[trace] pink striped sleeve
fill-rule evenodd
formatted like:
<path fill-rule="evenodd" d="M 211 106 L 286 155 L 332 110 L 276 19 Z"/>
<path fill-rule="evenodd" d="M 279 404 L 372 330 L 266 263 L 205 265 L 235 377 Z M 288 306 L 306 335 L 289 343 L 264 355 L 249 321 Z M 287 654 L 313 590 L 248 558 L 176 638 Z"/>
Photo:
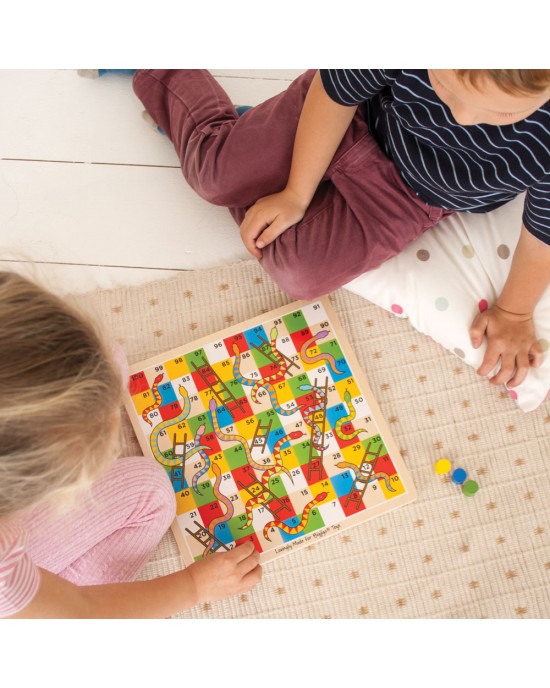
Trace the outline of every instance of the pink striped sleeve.
<path fill-rule="evenodd" d="M 38 567 L 34 564 L 25 548 L 27 537 L 25 531 L 18 527 L 0 526 L 0 618 L 10 616 L 20 611 L 29 604 L 37 592 L 40 584 L 40 576 Z"/>

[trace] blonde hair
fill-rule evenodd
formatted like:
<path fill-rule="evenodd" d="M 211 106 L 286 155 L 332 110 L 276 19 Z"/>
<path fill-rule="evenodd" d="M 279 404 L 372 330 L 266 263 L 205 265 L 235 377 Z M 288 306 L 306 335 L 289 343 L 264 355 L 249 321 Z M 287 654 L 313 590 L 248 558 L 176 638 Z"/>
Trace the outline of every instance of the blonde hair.
<path fill-rule="evenodd" d="M 510 95 L 539 95 L 550 90 L 550 70 L 542 69 L 456 69 L 455 72 L 458 78 L 463 82 L 468 82 L 475 88 L 481 88 L 485 79 L 489 79 L 504 92 Z"/>
<path fill-rule="evenodd" d="M 24 509 L 52 497 L 66 497 L 96 478 L 116 455 L 120 440 L 120 409 L 122 393 L 120 375 L 96 326 L 59 298 L 19 275 L 0 271 L 0 518 Z"/>

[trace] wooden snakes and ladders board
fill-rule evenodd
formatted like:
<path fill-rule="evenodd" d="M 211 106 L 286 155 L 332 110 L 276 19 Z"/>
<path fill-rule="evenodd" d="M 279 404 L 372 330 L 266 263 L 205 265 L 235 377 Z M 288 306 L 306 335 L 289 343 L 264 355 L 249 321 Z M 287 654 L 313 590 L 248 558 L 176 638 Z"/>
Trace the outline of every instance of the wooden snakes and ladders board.
<path fill-rule="evenodd" d="M 262 562 L 307 545 L 412 501 L 416 496 L 414 485 L 327 297 L 311 302 L 298 302 L 131 366 L 126 407 L 144 453 L 163 465 L 173 485 L 178 505 L 173 530 L 186 564 L 252 539 Z"/>

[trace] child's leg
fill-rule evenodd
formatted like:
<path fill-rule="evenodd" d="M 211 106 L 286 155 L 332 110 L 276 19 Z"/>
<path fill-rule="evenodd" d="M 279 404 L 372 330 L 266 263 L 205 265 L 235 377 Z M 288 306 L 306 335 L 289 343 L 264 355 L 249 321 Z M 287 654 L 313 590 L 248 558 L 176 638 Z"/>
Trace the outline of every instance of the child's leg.
<path fill-rule="evenodd" d="M 218 205 L 241 208 L 253 204 L 258 198 L 283 188 L 288 178 L 295 132 L 302 105 L 313 74 L 309 73 L 292 83 L 287 91 L 249 110 L 241 119 L 227 94 L 207 70 L 139 70 L 133 80 L 134 90 L 153 119 L 171 140 L 179 156 L 183 173 L 190 186 L 203 198 Z"/>
<path fill-rule="evenodd" d="M 344 137 L 324 178 L 302 221 L 288 230 L 264 249 L 261 264 L 282 289 L 294 298 L 311 298 L 333 291 L 365 271 L 372 269 L 397 253 L 441 218 L 444 211 L 425 204 L 405 185 L 392 162 L 385 156 L 369 133 L 361 107 Z M 210 202 L 227 207 L 239 225 L 247 209 L 260 198 L 283 189 L 288 179 L 297 124 L 314 71 L 308 72 L 293 82 L 285 92 L 255 107 L 239 120 L 227 94 L 206 70 L 142 70 L 134 76 L 134 90 L 152 117 L 171 139 L 179 156 L 184 176 L 197 193 Z"/>
<path fill-rule="evenodd" d="M 93 485 L 91 495 L 78 500 L 76 506 L 66 513 L 57 513 L 51 508 L 34 509 L 23 524 L 29 533 L 29 552 L 35 564 L 79 585 L 99 584 L 132 580 L 146 561 L 170 525 L 175 515 L 175 495 L 165 470 L 151 459 L 142 457 L 119 458 L 102 478 Z"/>

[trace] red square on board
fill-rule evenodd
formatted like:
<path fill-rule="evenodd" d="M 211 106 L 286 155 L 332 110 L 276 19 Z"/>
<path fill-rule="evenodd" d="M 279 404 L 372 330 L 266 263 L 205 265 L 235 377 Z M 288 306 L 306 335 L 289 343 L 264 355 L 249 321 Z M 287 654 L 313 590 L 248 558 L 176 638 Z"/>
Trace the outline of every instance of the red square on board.
<path fill-rule="evenodd" d="M 198 507 L 198 510 L 202 519 L 205 528 L 208 529 L 210 524 L 213 519 L 223 516 L 224 512 L 221 507 L 220 503 L 216 501 Z"/>
<path fill-rule="evenodd" d="M 345 495 L 339 498 L 339 501 L 346 516 L 350 516 L 360 512 L 361 511 L 366 509 L 362 501 L 357 501 L 357 500 L 361 494 L 361 492 L 353 488 L 348 495 Z"/>
<path fill-rule="evenodd" d="M 304 328 L 306 329 L 299 330 L 291 334 L 290 335 L 296 349 L 299 353 L 302 346 L 307 340 L 312 338 L 312 334 L 310 328 Z"/>
<path fill-rule="evenodd" d="M 248 463 L 239 467 L 232 469 L 231 473 L 236 484 L 240 491 L 241 490 L 245 489 L 251 485 L 257 485 L 260 481 L 257 480 L 256 475 L 252 468 Z M 257 489 L 259 495 L 259 488 L 258 490 Z"/>
<path fill-rule="evenodd" d="M 381 472 L 385 473 L 389 476 L 396 475 L 397 471 L 393 463 L 388 455 L 383 455 L 377 459 L 374 465 L 374 473 Z"/>
<path fill-rule="evenodd" d="M 167 405 L 159 407 L 158 410 L 163 420 L 169 420 L 179 416 L 182 410 L 180 404 L 177 402 L 173 402 Z"/>
<path fill-rule="evenodd" d="M 272 513 L 274 519 L 283 520 L 293 517 L 297 515 L 289 496 L 287 495 L 277 500 L 271 500 L 265 504 L 266 508 Z"/>
<path fill-rule="evenodd" d="M 254 415 L 248 399 L 245 397 L 241 397 L 241 398 L 227 402 L 225 406 L 232 418 L 234 422 L 239 421 Z"/>
<path fill-rule="evenodd" d="M 202 391 L 218 384 L 218 380 L 212 368 L 208 365 L 201 365 L 198 369 L 191 372 L 191 375 L 195 384 L 197 391 Z"/>
<path fill-rule="evenodd" d="M 263 549 L 258 538 L 257 534 L 254 532 L 235 541 L 236 547 L 250 541 L 252 541 L 256 550 L 257 551 L 262 553 Z"/>
<path fill-rule="evenodd" d="M 235 347 L 237 347 L 239 353 L 244 353 L 250 349 L 244 335 L 245 334 L 239 333 L 223 340 L 227 349 L 227 351 L 230 357 L 236 356 L 237 352 L 235 351 Z"/>
<path fill-rule="evenodd" d="M 318 457 L 314 457 L 309 461 L 301 466 L 302 472 L 307 481 L 308 485 L 312 485 L 323 480 L 328 480 L 328 477 L 323 465 L 322 460 Z"/>
<path fill-rule="evenodd" d="M 128 387 L 130 395 L 134 395 L 144 391 L 148 391 L 150 388 L 145 373 L 143 371 L 130 375 L 129 380 Z"/>

